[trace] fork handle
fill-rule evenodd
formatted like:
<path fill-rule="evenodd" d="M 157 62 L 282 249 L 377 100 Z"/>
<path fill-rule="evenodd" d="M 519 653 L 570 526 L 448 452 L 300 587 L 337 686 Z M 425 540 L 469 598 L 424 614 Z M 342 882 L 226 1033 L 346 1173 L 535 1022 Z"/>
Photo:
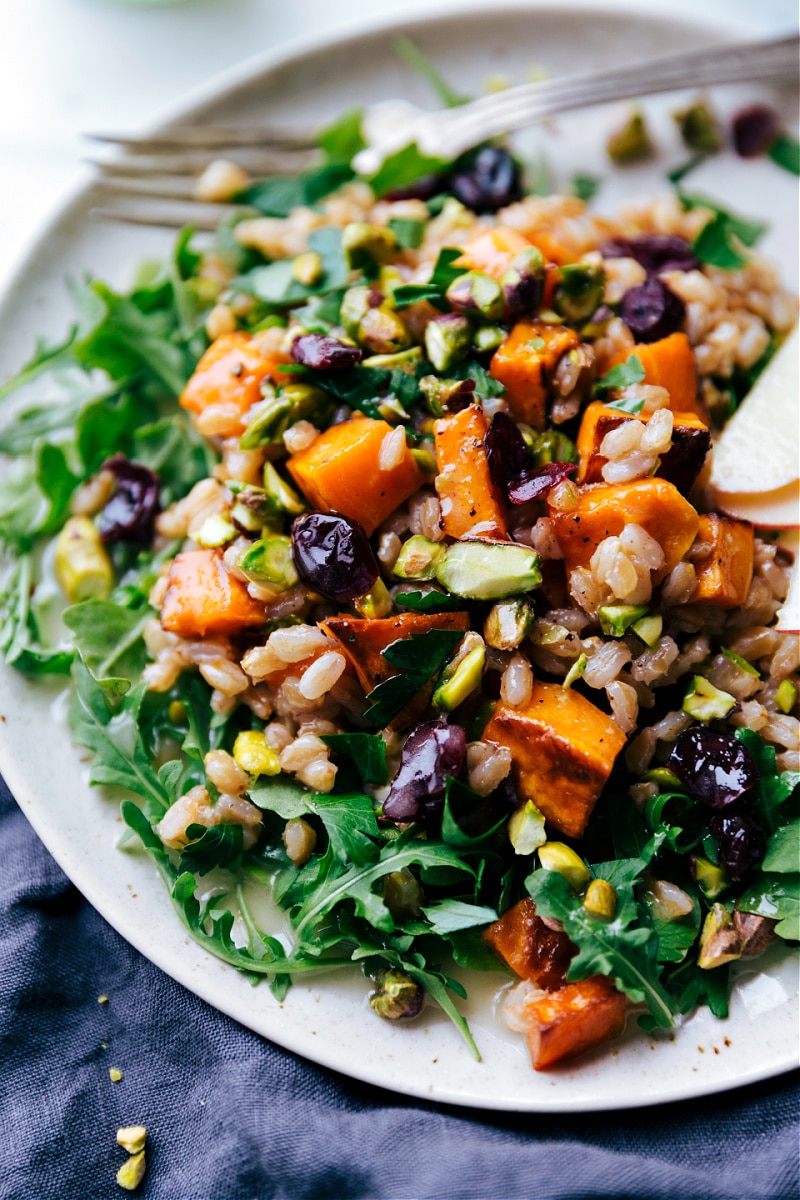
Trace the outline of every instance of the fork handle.
<path fill-rule="evenodd" d="M 567 76 L 557 80 L 521 85 L 446 112 L 446 134 L 449 157 L 453 155 L 453 142 L 457 143 L 457 152 L 497 135 L 513 131 L 557 113 L 632 97 L 712 84 L 743 82 L 757 79 L 783 77 L 797 73 L 800 38 L 796 35 L 775 40 L 741 43 L 715 48 L 707 47 L 650 61 L 629 70 L 611 68 L 585 75 Z"/>

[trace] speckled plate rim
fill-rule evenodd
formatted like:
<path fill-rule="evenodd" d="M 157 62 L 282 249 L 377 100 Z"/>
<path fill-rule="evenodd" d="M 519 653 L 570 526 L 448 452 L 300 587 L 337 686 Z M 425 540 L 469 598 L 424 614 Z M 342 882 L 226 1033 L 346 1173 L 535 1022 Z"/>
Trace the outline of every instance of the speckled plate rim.
<path fill-rule="evenodd" d="M 103 917 L 151 961 L 215 1007 L 286 1048 L 351 1077 L 409 1095 L 468 1107 L 537 1112 L 608 1110 L 668 1102 L 714 1093 L 781 1074 L 797 1065 L 795 969 L 787 960 L 771 962 L 767 972 L 745 984 L 742 995 L 761 978 L 773 986 L 772 998 L 759 994 L 724 1027 L 703 1013 L 692 1019 L 691 1039 L 707 1041 L 711 1065 L 725 1058 L 714 1043 L 745 1032 L 750 1050 L 728 1070 L 703 1073 L 687 1059 L 674 1078 L 660 1066 L 664 1043 L 649 1046 L 655 1054 L 648 1069 L 648 1040 L 637 1032 L 572 1068 L 547 1075 L 533 1075 L 517 1039 L 496 1038 L 479 1017 L 472 1020 L 489 1043 L 484 1065 L 475 1065 L 447 1020 L 432 1012 L 422 1029 L 398 1029 L 373 1020 L 359 994 L 335 980 L 333 987 L 295 985 L 284 1006 L 277 1007 L 263 986 L 255 992 L 238 973 L 215 960 L 189 939 L 173 915 L 160 881 L 142 855 L 113 856 L 108 834 L 119 831 L 119 819 L 96 791 L 86 788 L 86 774 L 62 724 L 51 729 L 50 776 L 68 796 L 53 804 L 53 784 L 42 779 L 40 729 L 51 717 L 52 693 L 2 666 L 0 680 L 0 768 L 28 819 L 64 870 Z M 421 19 L 360 22 L 336 36 L 309 38 L 256 57 L 210 82 L 167 110 L 149 129 L 206 112 L 286 67 L 300 66 L 316 55 L 342 52 L 372 38 L 384 43 L 400 32 L 424 34 L 445 19 L 460 23 L 486 11 L 483 4 L 442 4 Z M 48 244 L 70 239 L 70 228 L 85 226 L 89 180 L 82 182 L 45 227 L 4 291 L 0 322 L 25 300 L 29 274 L 41 271 Z M 563 2 L 558 9 L 571 18 L 637 12 L 636 0 L 619 0 L 594 6 Z M 759 1015 L 769 1014 L 778 1027 L 768 1054 L 752 1041 Z M 494 20 L 552 7 L 512 2 L 492 11 Z M 421 1041 L 433 1031 L 436 1035 L 435 1071 L 418 1052 Z M 724 5 L 707 5 L 696 25 L 708 27 Z M 54 278 L 63 276 L 58 249 L 44 272 Z M 88 811 L 77 818 L 69 806 L 69 796 Z M 647 21 L 667 11 L 667 4 L 650 7 Z M 680 1030 L 675 1041 L 687 1042 L 688 1031 Z M 677 17 L 689 21 L 686 4 Z M 369 1022 L 362 1038 L 361 1020 Z"/>

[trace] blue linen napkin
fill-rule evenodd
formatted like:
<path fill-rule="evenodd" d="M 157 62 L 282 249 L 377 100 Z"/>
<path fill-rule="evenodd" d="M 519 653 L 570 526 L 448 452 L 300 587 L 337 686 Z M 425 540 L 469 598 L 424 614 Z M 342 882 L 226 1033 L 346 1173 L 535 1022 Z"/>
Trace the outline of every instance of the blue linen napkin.
<path fill-rule="evenodd" d="M 143 1200 L 578 1200 L 603 1197 L 625 1200 L 785 1200 L 798 1194 L 798 1076 L 794 1074 L 746 1089 L 667 1107 L 575 1116 L 478 1112 L 403 1098 L 314 1066 L 239 1026 L 166 976 L 118 936 L 72 886 L 36 836 L 0 779 L 0 1197 L 4 1200 L 103 1200 L 125 1195 L 114 1181 L 126 1154 L 115 1142 L 118 1126 L 143 1123 L 148 1128 L 147 1175 L 135 1195 Z M 110 1081 L 110 1067 L 122 1070 L 122 1081 Z"/>

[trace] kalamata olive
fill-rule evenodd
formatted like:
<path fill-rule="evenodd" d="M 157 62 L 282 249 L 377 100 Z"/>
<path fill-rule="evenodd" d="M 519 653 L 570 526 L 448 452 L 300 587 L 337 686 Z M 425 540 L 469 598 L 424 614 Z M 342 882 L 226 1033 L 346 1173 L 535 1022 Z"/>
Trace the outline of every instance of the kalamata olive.
<path fill-rule="evenodd" d="M 755 157 L 766 152 L 780 132 L 780 120 L 774 110 L 765 104 L 755 103 L 739 110 L 734 116 L 732 122 L 732 137 L 735 150 L 738 155 L 745 158 Z"/>
<path fill-rule="evenodd" d="M 159 509 L 160 483 L 159 477 L 147 466 L 129 460 L 119 453 L 105 462 L 101 469 L 114 475 L 115 490 L 99 515 L 98 528 L 103 542 L 129 541 L 137 543 L 147 543 L 151 538 L 154 519 Z"/>
<path fill-rule="evenodd" d="M 719 865 L 725 868 L 733 879 L 741 879 L 761 861 L 766 849 L 766 842 L 761 828 L 752 813 L 744 811 L 738 806 L 735 812 L 728 810 L 714 814 L 709 821 L 709 829 L 717 842 Z"/>
<path fill-rule="evenodd" d="M 466 732 L 461 726 L 446 724 L 442 718 L 419 726 L 408 737 L 403 748 L 400 767 L 383 807 L 384 816 L 394 821 L 407 822 L 430 818 L 441 808 L 448 776 L 458 776 L 463 769 L 466 747 Z"/>
<path fill-rule="evenodd" d="M 759 778 L 757 767 L 748 751 L 734 736 L 726 733 L 718 733 L 700 725 L 685 731 L 677 738 L 668 762 L 668 767 L 681 781 L 692 796 L 712 808 L 721 809 L 731 804 L 757 783 Z"/>
<path fill-rule="evenodd" d="M 682 300 L 657 278 L 651 277 L 644 283 L 633 287 L 624 296 L 621 308 L 621 317 L 632 333 L 637 343 L 653 343 L 683 328 L 685 317 L 685 306 Z"/>
<path fill-rule="evenodd" d="M 508 498 L 511 504 L 516 505 L 525 504 L 533 500 L 543 498 L 553 488 L 568 478 L 577 468 L 576 464 L 567 462 L 554 462 L 545 464 L 525 473 L 512 483 L 508 492 Z"/>
<path fill-rule="evenodd" d="M 333 337 L 317 333 L 306 333 L 295 339 L 291 347 L 291 355 L 295 362 L 313 369 L 328 370 L 340 370 L 349 368 L 360 362 L 363 357 L 363 352 L 359 347 L 344 343 Z"/>
<path fill-rule="evenodd" d="M 672 270 L 688 271 L 697 268 L 698 262 L 689 243 L 684 239 L 676 235 L 650 234 L 631 239 L 617 238 L 607 242 L 602 249 L 603 257 L 629 257 L 635 259 L 650 275 Z"/>
<path fill-rule="evenodd" d="M 298 573 L 308 586 L 331 600 L 345 602 L 369 591 L 380 573 L 366 533 L 360 524 L 339 514 L 313 511 L 299 517 L 294 521 L 291 532 L 293 561 Z"/>
<path fill-rule="evenodd" d="M 489 470 L 493 483 L 504 495 L 512 482 L 520 476 L 530 464 L 531 459 L 529 450 L 516 423 L 505 413 L 499 412 L 494 415 L 484 438 L 484 446 Z"/>
<path fill-rule="evenodd" d="M 465 206 L 478 213 L 492 213 L 520 199 L 522 194 L 519 168 L 508 152 L 498 147 L 487 146 L 479 150 L 476 155 L 450 176 L 450 190 Z"/>

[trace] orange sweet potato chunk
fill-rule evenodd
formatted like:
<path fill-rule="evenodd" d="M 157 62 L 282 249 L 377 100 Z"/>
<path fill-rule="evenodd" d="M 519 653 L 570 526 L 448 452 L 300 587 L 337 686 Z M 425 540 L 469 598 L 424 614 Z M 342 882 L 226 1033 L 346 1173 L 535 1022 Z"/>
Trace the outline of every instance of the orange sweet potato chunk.
<path fill-rule="evenodd" d="M 265 605 L 251 597 L 245 584 L 230 574 L 217 551 L 202 549 L 181 553 L 175 558 L 169 570 L 167 585 L 161 609 L 161 625 L 167 631 L 185 638 L 229 635 L 264 624 L 265 618 Z"/>
<path fill-rule="evenodd" d="M 409 449 L 405 446 L 402 458 L 397 465 L 387 469 L 381 468 L 380 457 L 383 440 L 393 429 L 386 421 L 360 417 L 330 427 L 305 449 L 293 455 L 287 462 L 289 472 L 312 506 L 326 512 L 335 511 L 359 522 L 369 534 L 424 483 L 424 477 Z"/>
<path fill-rule="evenodd" d="M 383 656 L 383 650 L 400 639 L 434 630 L 453 630 L 465 632 L 469 629 L 469 616 L 465 611 L 436 614 L 404 613 L 393 617 L 373 619 L 355 617 L 344 614 L 327 618 L 321 624 L 323 629 L 338 642 L 344 655 L 352 665 L 364 691 L 368 693 L 381 682 L 397 674 L 397 670 Z"/>
<path fill-rule="evenodd" d="M 687 336 L 682 332 L 677 332 L 650 344 L 637 344 L 628 350 L 614 356 L 604 366 L 608 369 L 635 354 L 640 360 L 645 373 L 644 383 L 665 388 L 670 394 L 670 407 L 673 412 L 691 412 L 708 425 L 708 415 L 698 396 L 698 381 L 695 357 Z"/>
<path fill-rule="evenodd" d="M 434 425 L 435 445 L 438 470 L 435 485 L 441 506 L 442 524 L 445 534 L 456 539 L 469 537 L 507 540 L 508 534 L 501 498 L 491 478 L 483 442 L 489 424 L 479 405 L 470 405 L 456 414 L 437 420 Z"/>
<path fill-rule="evenodd" d="M 529 704 L 517 709 L 500 701 L 482 736 L 482 740 L 509 747 L 512 757 L 512 770 L 520 796 L 532 801 L 554 828 L 571 837 L 581 837 L 597 800 L 626 741 L 625 736 L 612 719 L 579 693 L 556 684 L 535 680 Z"/>
<path fill-rule="evenodd" d="M 705 603 L 721 608 L 741 607 L 746 601 L 753 575 L 754 533 L 751 523 L 712 513 L 702 515 L 699 521 L 698 542 L 711 546 L 708 555 L 694 562 L 698 585 L 692 599 L 693 603 Z"/>
<path fill-rule="evenodd" d="M 674 484 L 683 495 L 688 494 L 701 469 L 710 446 L 710 433 L 705 423 L 692 413 L 675 412 L 672 445 L 659 462 L 656 475 Z M 600 447 L 606 434 L 627 420 L 636 420 L 646 423 L 650 416 L 625 414 L 596 400 L 588 405 L 583 415 L 576 445 L 579 457 L 579 471 L 577 479 L 579 483 L 603 483 L 602 469 L 607 461 L 600 453 Z"/>
<path fill-rule="evenodd" d="M 490 374 L 507 388 L 505 397 L 515 420 L 528 424 L 538 431 L 544 431 L 549 384 L 553 373 L 563 354 L 578 346 L 580 340 L 576 331 L 563 325 L 550 325 L 534 321 L 521 321 L 516 324 L 493 356 L 490 367 Z"/>
<path fill-rule="evenodd" d="M 223 406 L 231 412 L 232 432 L 241 432 L 243 416 L 251 406 L 261 400 L 260 386 L 265 377 L 279 383 L 283 378 L 277 368 L 289 359 L 264 350 L 256 337 L 242 331 L 238 331 L 218 337 L 203 355 L 180 397 L 180 405 L 198 415 L 211 406 Z"/>
<path fill-rule="evenodd" d="M 607 537 L 620 535 L 627 524 L 639 525 L 660 544 L 665 556 L 665 565 L 653 575 L 654 582 L 659 582 L 679 563 L 693 543 L 699 524 L 698 514 L 672 483 L 660 478 L 648 478 L 614 485 L 597 484 L 577 488 L 578 504 L 574 509 L 562 510 L 549 506 L 549 515 L 568 570 L 587 566 L 599 544 Z"/>
<path fill-rule="evenodd" d="M 544 1070 L 619 1035 L 623 1031 L 625 1020 L 626 998 L 607 977 L 597 975 L 565 986 L 556 991 L 540 994 L 527 1003 L 525 1016 L 530 1021 L 527 1038 L 532 1064 L 535 1070 Z"/>
<path fill-rule="evenodd" d="M 554 990 L 563 986 L 569 961 L 577 951 L 565 932 L 549 928 L 536 914 L 534 901 L 527 896 L 506 912 L 483 932 L 483 938 L 518 976 L 545 990 Z"/>

